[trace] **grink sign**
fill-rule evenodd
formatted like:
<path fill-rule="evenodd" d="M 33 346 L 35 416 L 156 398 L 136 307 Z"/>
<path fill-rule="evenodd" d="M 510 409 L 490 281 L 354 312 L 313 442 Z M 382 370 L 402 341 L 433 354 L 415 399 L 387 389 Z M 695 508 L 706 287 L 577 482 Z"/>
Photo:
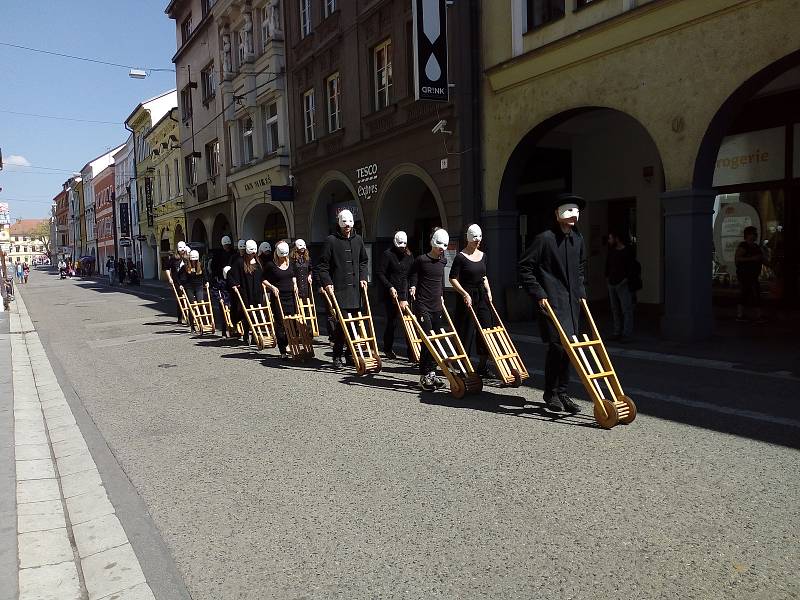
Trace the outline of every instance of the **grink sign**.
<path fill-rule="evenodd" d="M 154 223 L 153 204 L 153 199 L 152 178 L 145 178 L 145 201 L 146 207 L 147 225 L 152 227 Z"/>
<path fill-rule="evenodd" d="M 415 99 L 442 102 L 449 102 L 446 0 L 413 0 L 413 24 L 414 78 Z"/>
<path fill-rule="evenodd" d="M 377 194 L 378 190 L 377 180 L 378 178 L 378 165 L 375 163 L 362 167 L 356 169 L 357 191 L 358 197 L 368 201 L 372 196 Z"/>

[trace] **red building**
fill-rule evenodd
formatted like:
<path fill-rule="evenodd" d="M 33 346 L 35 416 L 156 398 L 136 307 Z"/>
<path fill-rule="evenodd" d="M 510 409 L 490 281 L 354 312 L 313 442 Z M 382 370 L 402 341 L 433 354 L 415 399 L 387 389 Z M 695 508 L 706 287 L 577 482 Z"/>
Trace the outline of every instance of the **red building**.
<path fill-rule="evenodd" d="M 94 189 L 95 207 L 97 253 L 98 260 L 97 267 L 101 273 L 108 273 L 105 266 L 108 256 L 115 256 L 114 223 L 114 196 L 115 174 L 114 165 L 112 164 L 101 171 L 98 175 L 93 178 L 92 183 Z"/>

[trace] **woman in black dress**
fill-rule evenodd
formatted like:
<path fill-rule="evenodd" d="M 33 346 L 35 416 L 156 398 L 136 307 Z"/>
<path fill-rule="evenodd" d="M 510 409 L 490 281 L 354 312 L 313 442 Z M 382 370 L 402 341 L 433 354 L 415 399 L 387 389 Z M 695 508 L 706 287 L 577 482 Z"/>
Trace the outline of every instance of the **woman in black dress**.
<path fill-rule="evenodd" d="M 303 239 L 297 239 L 290 253 L 290 264 L 296 281 L 299 298 L 308 299 L 312 292 L 312 265 L 310 255 L 305 242 Z"/>
<path fill-rule="evenodd" d="M 478 374 L 482 376 L 487 375 L 488 350 L 485 345 L 481 334 L 475 328 L 474 323 L 469 307 L 474 311 L 482 328 L 492 327 L 492 312 L 490 306 L 492 295 L 486 273 L 485 255 L 479 248 L 482 238 L 482 230 L 476 223 L 467 228 L 467 246 L 454 259 L 450 273 L 450 281 L 454 289 L 462 296 L 463 302 L 457 304 L 455 316 L 455 325 L 465 347 L 466 353 L 470 353 L 473 335 L 475 339 L 476 350 L 479 357 Z"/>
<path fill-rule="evenodd" d="M 237 261 L 233 264 L 228 276 L 231 287 L 238 288 L 245 306 L 250 307 L 264 303 L 262 283 L 263 277 L 263 271 L 256 257 L 257 245 L 254 240 L 247 240 L 245 247 L 245 253 L 241 260 Z M 233 302 L 239 302 L 234 293 Z M 246 317 L 242 313 L 242 318 L 246 321 Z"/>
<path fill-rule="evenodd" d="M 396 355 L 393 350 L 396 325 L 400 318 L 395 302 L 395 297 L 400 302 L 401 306 L 409 301 L 409 290 L 408 273 L 415 259 L 407 247 L 407 234 L 403 231 L 397 231 L 394 237 L 393 247 L 389 248 L 383 253 L 378 272 L 378 278 L 385 289 L 386 296 L 384 300 L 386 319 L 386 325 L 383 338 L 383 348 L 385 356 L 390 359 L 395 359 Z"/>
<path fill-rule="evenodd" d="M 296 287 L 296 282 L 289 258 L 289 244 L 285 241 L 281 241 L 276 246 L 273 262 L 269 263 L 264 274 L 269 290 L 280 300 L 284 315 L 294 315 L 297 311 L 294 292 Z M 275 320 L 275 327 L 278 347 L 280 351 L 282 360 L 288 358 L 287 351 L 288 341 L 283 322 L 280 318 Z"/>

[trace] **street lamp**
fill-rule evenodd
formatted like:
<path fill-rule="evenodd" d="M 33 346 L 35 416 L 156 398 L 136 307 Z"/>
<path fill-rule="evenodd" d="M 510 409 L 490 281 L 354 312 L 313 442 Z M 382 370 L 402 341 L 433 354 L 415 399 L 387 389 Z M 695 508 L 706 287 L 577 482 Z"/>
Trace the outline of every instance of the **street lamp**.
<path fill-rule="evenodd" d="M 130 69 L 129 73 L 129 77 L 135 79 L 144 79 L 147 77 L 147 73 L 145 70 L 137 69 Z"/>

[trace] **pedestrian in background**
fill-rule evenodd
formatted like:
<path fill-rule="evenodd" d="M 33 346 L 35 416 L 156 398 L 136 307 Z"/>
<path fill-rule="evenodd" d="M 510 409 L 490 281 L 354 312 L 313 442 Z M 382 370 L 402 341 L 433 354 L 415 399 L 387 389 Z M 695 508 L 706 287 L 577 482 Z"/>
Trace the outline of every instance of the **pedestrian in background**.
<path fill-rule="evenodd" d="M 23 265 L 23 271 L 24 283 L 27 284 L 28 282 L 29 275 L 30 271 L 30 267 L 26 261 Z"/>
<path fill-rule="evenodd" d="M 755 322 L 760 324 L 765 322 L 762 315 L 760 286 L 759 279 L 762 267 L 766 260 L 762 247 L 757 243 L 758 231 L 756 227 L 748 226 L 743 231 L 744 240 L 736 247 L 735 258 L 736 273 L 740 288 L 740 296 L 737 308 L 737 322 L 747 322 L 746 310 L 752 308 L 755 313 Z"/>
<path fill-rule="evenodd" d="M 621 232 L 615 231 L 608 234 L 607 239 L 608 249 L 605 272 L 613 320 L 613 334 L 610 339 L 624 342 L 628 341 L 633 332 L 634 324 L 635 290 L 637 275 L 637 263 L 633 249 L 627 242 L 626 237 Z"/>
<path fill-rule="evenodd" d="M 107 273 L 109 285 L 112 286 L 114 285 L 115 268 L 115 261 L 113 256 L 109 256 L 107 260 L 105 265 Z"/>
<path fill-rule="evenodd" d="M 406 231 L 396 231 L 393 240 L 393 246 L 383 252 L 377 275 L 383 287 L 386 322 L 383 338 L 383 348 L 385 356 L 389 359 L 398 358 L 393 350 L 396 326 L 401 317 L 397 309 L 395 298 L 402 306 L 409 301 L 409 286 L 408 275 L 415 258 L 407 247 L 408 241 Z"/>
<path fill-rule="evenodd" d="M 23 267 L 22 263 L 18 260 L 16 264 L 16 266 L 15 270 L 18 283 L 23 283 Z"/>
<path fill-rule="evenodd" d="M 121 256 L 117 262 L 117 268 L 118 280 L 120 284 L 124 284 L 126 280 L 127 275 L 127 271 L 126 264 L 123 258 Z"/>

